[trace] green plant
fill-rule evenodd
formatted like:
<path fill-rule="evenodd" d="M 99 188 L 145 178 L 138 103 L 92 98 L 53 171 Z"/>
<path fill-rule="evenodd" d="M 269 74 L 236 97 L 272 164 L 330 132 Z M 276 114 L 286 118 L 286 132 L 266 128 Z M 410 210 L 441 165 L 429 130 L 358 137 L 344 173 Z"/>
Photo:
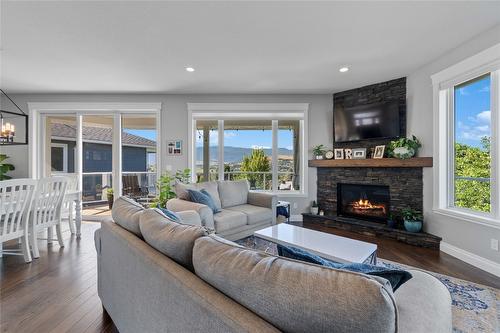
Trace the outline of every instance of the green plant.
<path fill-rule="evenodd" d="M 265 188 L 263 172 L 270 172 L 271 168 L 270 162 L 268 156 L 265 155 L 264 149 L 258 148 L 257 149 L 253 149 L 251 155 L 244 156 L 241 165 L 241 171 L 249 172 L 246 176 L 252 187 Z M 256 183 L 259 182 L 259 184 Z"/>
<path fill-rule="evenodd" d="M 113 193 L 113 188 L 108 188 L 107 187 L 106 192 L 108 196 L 110 195 L 113 195 L 114 191 Z"/>
<path fill-rule="evenodd" d="M 156 184 L 157 190 L 157 195 L 152 202 L 151 207 L 166 207 L 167 201 L 171 199 L 177 197 L 173 189 L 175 180 L 185 183 L 189 183 L 191 178 L 191 173 L 190 169 L 186 168 L 186 169 L 176 171 L 175 175 L 173 175 L 168 171 L 162 174 L 159 178 Z"/>
<path fill-rule="evenodd" d="M 410 208 L 406 208 L 401 211 L 401 214 L 404 220 L 407 221 L 423 221 L 423 217 L 421 212 Z"/>
<path fill-rule="evenodd" d="M 322 156 L 325 152 L 326 148 L 323 144 L 319 144 L 321 145 L 314 146 L 312 150 L 314 156 Z"/>
<path fill-rule="evenodd" d="M 15 170 L 15 168 L 12 164 L 4 163 L 5 160 L 9 158 L 8 156 L 4 154 L 0 154 L 0 181 L 3 180 L 7 180 L 13 178 L 6 174 L 7 172 Z"/>
<path fill-rule="evenodd" d="M 394 150 L 397 148 L 406 148 L 408 153 L 399 154 L 398 158 L 408 158 L 412 157 L 417 153 L 418 149 L 422 146 L 421 143 L 416 136 L 412 135 L 412 138 L 400 138 L 396 140 L 390 142 L 387 147 L 388 151 L 388 157 L 396 157 Z"/>

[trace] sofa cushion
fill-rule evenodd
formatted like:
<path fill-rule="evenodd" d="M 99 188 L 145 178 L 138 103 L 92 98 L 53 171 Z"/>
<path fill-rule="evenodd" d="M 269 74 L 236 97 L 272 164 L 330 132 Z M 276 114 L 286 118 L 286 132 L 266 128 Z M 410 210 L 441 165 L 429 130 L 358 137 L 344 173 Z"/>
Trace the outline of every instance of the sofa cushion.
<path fill-rule="evenodd" d="M 190 201 L 190 197 L 189 194 L 188 189 L 197 190 L 195 184 L 185 184 L 179 181 L 180 180 L 175 180 L 174 187 L 174 191 L 177 197 L 177 198 Z"/>
<path fill-rule="evenodd" d="M 173 221 L 173 222 L 182 223 L 181 221 L 181 217 L 176 213 L 166 208 L 160 207 L 158 207 L 166 217 Z"/>
<path fill-rule="evenodd" d="M 258 224 L 265 221 L 272 221 L 272 213 L 273 215 L 272 209 L 258 206 L 254 206 L 249 204 L 243 204 L 245 205 L 240 205 L 227 208 L 229 210 L 241 212 L 247 214 L 247 224 Z"/>
<path fill-rule="evenodd" d="M 112 211 L 112 217 L 115 222 L 122 227 L 140 237 L 142 237 L 139 225 L 139 219 L 141 215 L 144 211 L 144 208 L 140 204 L 129 198 L 122 196 L 114 201 Z"/>
<path fill-rule="evenodd" d="M 219 194 L 221 202 L 222 208 L 232 207 L 239 205 L 246 204 L 248 199 L 248 194 L 249 188 L 248 183 L 245 179 L 240 181 L 218 181 Z"/>
<path fill-rule="evenodd" d="M 390 285 L 381 283 L 376 279 L 366 275 L 333 269 L 274 256 L 221 241 L 213 236 L 197 238 L 193 251 L 193 264 L 196 274 L 211 285 L 269 322 L 279 329 L 286 332 L 397 332 L 397 313 L 394 297 Z"/>
<path fill-rule="evenodd" d="M 196 226 L 180 224 L 172 221 L 165 216 L 160 210 L 154 209 L 146 209 L 140 218 L 140 228 L 145 241 L 154 248 L 190 270 L 193 270 L 192 261 L 192 250 L 196 239 L 208 234 L 205 228 Z"/>
<path fill-rule="evenodd" d="M 177 196 L 177 198 L 190 201 L 191 199 L 189 194 L 188 189 L 201 191 L 200 190 L 204 189 L 209 193 L 213 200 L 218 211 L 222 208 L 218 190 L 218 183 L 215 181 L 205 182 L 194 184 L 185 184 L 177 180 L 176 179 L 174 186 L 174 190 Z"/>
<path fill-rule="evenodd" d="M 231 229 L 239 227 L 247 224 L 247 218 L 246 214 L 237 211 L 233 211 L 225 209 L 222 209 L 220 212 L 214 215 L 214 224 L 216 232 L 222 232 Z"/>
<path fill-rule="evenodd" d="M 412 278 L 412 275 L 407 271 L 400 269 L 395 269 L 368 264 L 358 263 L 352 263 L 344 264 L 324 259 L 307 251 L 301 249 L 288 246 L 285 246 L 278 244 L 277 249 L 280 256 L 307 262 L 320 265 L 327 267 L 357 272 L 381 277 L 387 280 L 391 285 L 394 292 L 403 284 Z"/>

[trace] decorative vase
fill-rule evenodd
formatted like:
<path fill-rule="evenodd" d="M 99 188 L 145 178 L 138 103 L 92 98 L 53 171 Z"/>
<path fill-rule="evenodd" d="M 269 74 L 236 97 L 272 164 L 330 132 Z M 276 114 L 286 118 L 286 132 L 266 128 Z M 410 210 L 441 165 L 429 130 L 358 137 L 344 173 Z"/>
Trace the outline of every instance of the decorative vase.
<path fill-rule="evenodd" d="M 396 149 L 395 147 L 393 153 L 394 157 L 401 159 L 407 159 L 412 157 L 415 155 L 415 151 L 413 148 L 403 147 L 397 147 Z"/>
<path fill-rule="evenodd" d="M 397 222 L 393 219 L 388 219 L 387 222 L 387 226 L 391 228 L 396 228 L 397 224 Z"/>
<path fill-rule="evenodd" d="M 421 231 L 422 227 L 422 221 L 415 221 L 405 220 L 404 223 L 405 229 L 409 232 L 417 233 Z"/>
<path fill-rule="evenodd" d="M 318 215 L 319 209 L 319 207 L 311 207 L 310 210 L 311 214 L 316 215 Z"/>
<path fill-rule="evenodd" d="M 114 196 L 112 195 L 107 195 L 108 206 L 110 210 L 112 209 L 114 200 Z"/>

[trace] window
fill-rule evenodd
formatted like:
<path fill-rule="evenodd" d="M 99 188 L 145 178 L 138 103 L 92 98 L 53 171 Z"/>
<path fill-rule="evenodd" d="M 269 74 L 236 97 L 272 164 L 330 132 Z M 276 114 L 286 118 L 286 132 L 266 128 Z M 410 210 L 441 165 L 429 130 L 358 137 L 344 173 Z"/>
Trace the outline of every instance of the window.
<path fill-rule="evenodd" d="M 490 91 L 491 81 L 489 73 L 480 77 L 465 82 L 454 87 L 454 184 L 454 206 L 487 213 L 491 212 L 491 160 L 490 156 L 491 126 Z"/>
<path fill-rule="evenodd" d="M 188 107 L 191 114 L 190 119 L 192 128 L 190 162 L 193 173 L 193 180 L 198 182 L 217 179 L 232 180 L 247 179 L 251 190 L 277 192 L 283 194 L 302 195 L 306 193 L 304 183 L 306 167 L 306 159 L 304 155 L 305 139 L 304 133 L 308 104 L 302 104 L 232 104 L 207 104 L 189 103 Z M 285 109 L 277 111 L 280 107 Z"/>
<path fill-rule="evenodd" d="M 498 143 L 500 92 L 499 86 L 500 68 L 500 44 L 439 72 L 432 76 L 435 100 L 435 125 L 434 174 L 434 211 L 469 221 L 497 225 L 500 221 L 500 189 L 498 182 L 500 173 L 499 162 L 500 156 Z"/>
<path fill-rule="evenodd" d="M 66 144 L 55 143 L 51 143 L 51 154 L 50 158 L 51 162 L 51 169 L 52 173 L 60 173 L 58 172 L 67 173 L 68 171 L 68 148 Z"/>

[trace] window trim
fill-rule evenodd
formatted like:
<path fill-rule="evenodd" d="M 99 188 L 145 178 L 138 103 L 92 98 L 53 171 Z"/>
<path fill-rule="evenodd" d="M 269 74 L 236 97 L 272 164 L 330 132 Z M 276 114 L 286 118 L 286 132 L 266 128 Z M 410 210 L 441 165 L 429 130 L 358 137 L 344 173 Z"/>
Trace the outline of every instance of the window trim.
<path fill-rule="evenodd" d="M 61 174 L 68 173 L 68 144 L 58 143 L 51 142 L 51 148 L 62 148 L 63 150 L 63 170 L 61 171 L 52 171 L 51 169 L 51 173 L 56 174 Z"/>
<path fill-rule="evenodd" d="M 205 119 L 218 120 L 219 142 L 223 147 L 224 139 L 222 124 L 224 120 L 232 119 L 269 119 L 273 125 L 273 162 L 277 157 L 277 135 L 274 130 L 278 125 L 277 121 L 285 119 L 289 120 L 294 119 L 301 120 L 300 133 L 302 139 L 300 143 L 301 155 L 300 153 L 302 170 L 300 191 L 281 191 L 277 190 L 277 179 L 274 174 L 278 169 L 273 167 L 273 186 L 273 190 L 265 192 L 275 194 L 281 197 L 308 197 L 308 168 L 307 161 L 308 119 L 309 103 L 187 103 L 188 113 L 188 165 L 194 171 L 195 154 L 196 150 L 193 147 L 196 141 L 196 120 Z M 223 161 L 223 149 L 219 149 L 218 162 Z M 219 168 L 219 173 L 223 172 L 223 168 Z M 219 180 L 224 177 L 219 174 Z M 272 163 L 274 167 L 278 163 Z M 195 175 L 192 173 L 193 181 Z"/>
<path fill-rule="evenodd" d="M 500 170 L 498 144 L 500 125 L 499 109 L 500 103 L 499 81 L 500 77 L 500 44 L 496 45 L 431 76 L 433 85 L 434 137 L 434 157 L 435 164 L 433 172 L 434 182 L 434 193 L 433 212 L 465 221 L 498 227 L 500 226 L 500 196 L 499 192 Z M 453 206 L 454 194 L 454 137 L 454 87 L 475 78 L 488 73 L 491 75 L 490 109 L 491 113 L 491 198 L 491 213 L 485 213 Z"/>

